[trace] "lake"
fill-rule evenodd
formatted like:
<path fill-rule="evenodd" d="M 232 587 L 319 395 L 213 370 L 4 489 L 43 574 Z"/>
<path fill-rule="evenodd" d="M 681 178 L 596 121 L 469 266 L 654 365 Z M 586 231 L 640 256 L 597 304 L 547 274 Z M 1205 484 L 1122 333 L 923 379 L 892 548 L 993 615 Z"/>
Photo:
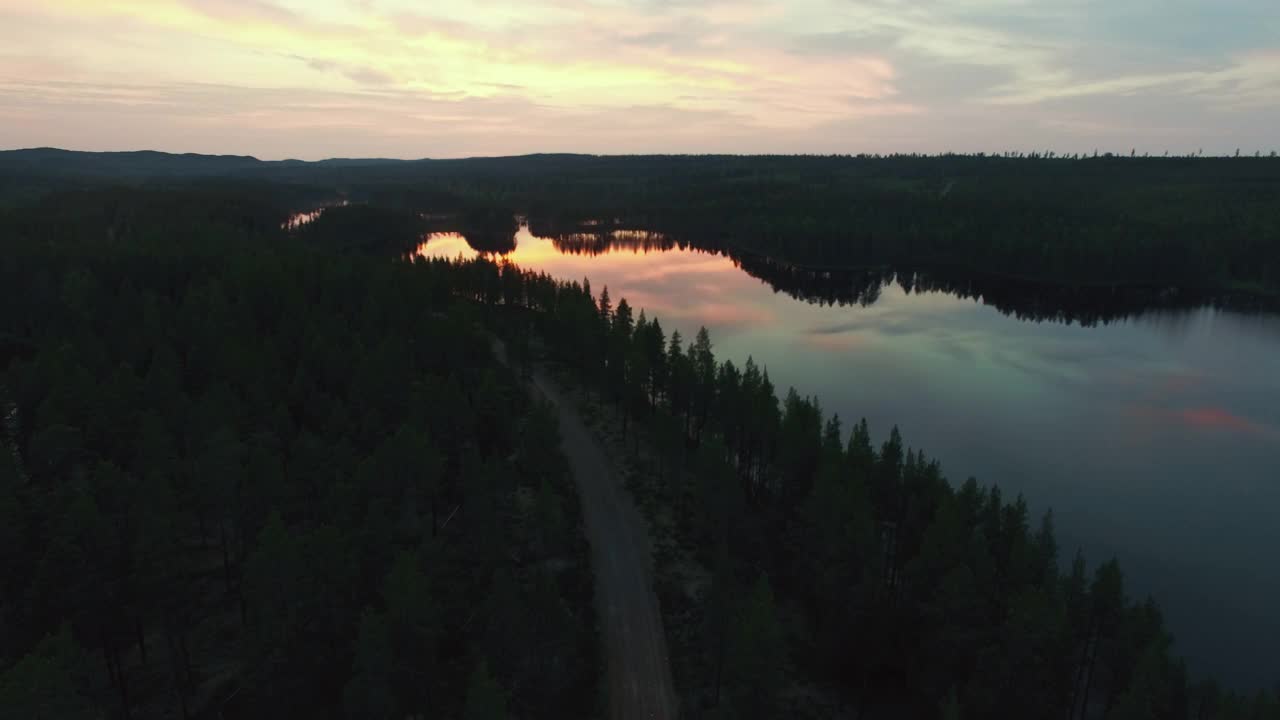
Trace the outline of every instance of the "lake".
<path fill-rule="evenodd" d="M 542 238 L 522 225 L 508 259 L 565 280 L 589 278 L 596 293 L 607 286 L 615 303 L 621 298 L 690 339 L 701 325 L 710 329 L 717 357 L 740 363 L 750 356 L 767 368 L 777 388 L 819 397 L 825 413 L 838 413 L 846 425 L 866 416 L 878 444 L 897 423 L 907 442 L 939 460 L 954 485 L 971 476 L 1000 486 L 1007 497 L 1024 493 L 1035 516 L 1052 506 L 1066 569 L 1079 546 L 1092 566 L 1114 554 L 1120 559 L 1130 595 L 1155 594 L 1193 670 L 1212 672 L 1229 686 L 1268 686 L 1280 677 L 1280 612 L 1280 521 L 1280 317 L 1203 307 L 1143 312 L 1085 326 L 1075 322 L 1021 320 L 981 301 L 879 277 L 842 294 L 862 301 L 847 305 L 800 300 L 755 277 L 727 256 L 676 245 L 653 232 L 619 230 Z M 453 258 L 478 254 L 459 233 L 431 233 L 419 253 Z M 809 292 L 790 274 L 786 287 L 799 296 L 831 296 L 830 286 Z M 1022 316 L 1063 317 L 1062 312 L 1039 301 Z"/>

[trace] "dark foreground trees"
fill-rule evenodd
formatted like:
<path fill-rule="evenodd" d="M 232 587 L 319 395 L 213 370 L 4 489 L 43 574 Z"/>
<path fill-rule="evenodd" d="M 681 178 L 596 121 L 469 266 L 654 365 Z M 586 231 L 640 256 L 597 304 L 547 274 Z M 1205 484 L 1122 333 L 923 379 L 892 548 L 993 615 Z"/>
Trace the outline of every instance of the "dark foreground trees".
<path fill-rule="evenodd" d="M 173 235 L 149 244 L 142 233 L 129 243 L 10 238 L 0 266 L 0 578 L 0 716 L 33 718 L 270 717 L 586 717 L 597 707 L 594 617 L 578 509 L 552 423 L 492 354 L 487 339 L 461 312 L 450 312 L 460 271 L 314 252 L 297 245 L 257 247 L 229 237 L 214 247 Z"/>

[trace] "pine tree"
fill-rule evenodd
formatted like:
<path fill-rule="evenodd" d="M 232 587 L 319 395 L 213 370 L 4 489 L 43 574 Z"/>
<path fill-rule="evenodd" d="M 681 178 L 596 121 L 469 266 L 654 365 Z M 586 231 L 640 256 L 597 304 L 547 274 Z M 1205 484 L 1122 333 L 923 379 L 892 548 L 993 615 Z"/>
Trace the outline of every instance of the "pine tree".
<path fill-rule="evenodd" d="M 955 688 L 951 688 L 945 700 L 940 706 L 939 714 L 942 720 L 962 720 L 962 715 L 960 703 Z"/>
<path fill-rule="evenodd" d="M 389 680 L 393 667 L 390 636 L 386 620 L 383 616 L 370 608 L 366 608 L 361 616 L 355 650 L 353 675 L 344 692 L 344 702 L 348 717 L 354 720 L 392 720 L 399 717 L 398 706 Z"/>
<path fill-rule="evenodd" d="M 775 718 L 775 704 L 778 692 L 784 683 L 785 661 L 785 639 L 777 619 L 772 590 L 766 577 L 761 575 L 746 599 L 739 614 L 725 669 L 725 682 L 735 716 L 746 718 Z"/>
<path fill-rule="evenodd" d="M 468 683 L 465 705 L 464 720 L 504 720 L 507 716 L 505 694 L 495 679 L 491 676 L 486 662 L 482 659 L 476 666 Z"/>
<path fill-rule="evenodd" d="M 611 325 L 613 314 L 613 310 L 608 288 L 606 285 L 603 289 L 599 298 L 598 309 L 599 320 L 602 327 L 607 328 Z"/>
<path fill-rule="evenodd" d="M 87 660 L 81 648 L 75 643 L 69 626 L 64 625 L 59 632 L 44 639 L 29 653 L 0 675 L 0 706 L 8 717 L 42 720 L 90 720 L 100 716 L 84 692 L 87 684 Z"/>
<path fill-rule="evenodd" d="M 385 621 L 394 665 L 388 677 L 405 709 L 419 712 L 428 710 L 433 700 L 430 690 L 435 679 L 437 648 L 437 641 L 441 633 L 439 611 L 427 577 L 420 568 L 420 560 L 416 554 L 404 552 L 397 556 L 383 583 L 382 594 L 386 610 Z"/>

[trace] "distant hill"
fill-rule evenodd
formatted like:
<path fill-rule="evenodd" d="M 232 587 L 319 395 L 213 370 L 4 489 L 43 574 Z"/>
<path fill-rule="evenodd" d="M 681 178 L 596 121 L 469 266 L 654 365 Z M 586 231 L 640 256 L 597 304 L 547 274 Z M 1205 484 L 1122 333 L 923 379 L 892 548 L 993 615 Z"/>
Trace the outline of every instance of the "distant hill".
<path fill-rule="evenodd" d="M 544 154 L 510 158 L 501 157 L 451 160 L 409 160 L 378 158 L 334 158 L 312 161 L 294 159 L 263 161 L 251 156 L 231 155 L 176 154 L 157 151 L 87 152 L 45 147 L 0 151 L 0 205 L 27 200 L 54 190 L 109 184 L 129 184 L 157 180 L 241 177 L 250 176 L 287 182 L 316 182 L 328 185 L 337 182 L 404 182 L 463 169 L 475 172 L 529 173 L 559 170 L 561 164 L 590 156 Z M 350 170 L 359 170 L 358 176 L 349 175 Z"/>
<path fill-rule="evenodd" d="M 167 177 L 209 177 L 257 172 L 287 179 L 296 170 L 320 171 L 332 169 L 360 167 L 373 169 L 399 166 L 406 169 L 436 166 L 442 169 L 466 166 L 476 169 L 510 168 L 516 166 L 542 169 L 565 162 L 577 163 L 595 156 L 568 154 L 538 154 L 510 157 L 493 157 L 440 160 L 427 159 L 409 160 L 381 158 L 334 158 L 312 161 L 294 159 L 263 161 L 251 156 L 230 155 L 176 154 L 157 151 L 87 152 L 45 147 L 0 151 L 0 173 L 8 175 L 77 176 L 89 178 L 141 179 Z"/>
<path fill-rule="evenodd" d="M 262 161 L 249 156 L 182 154 L 173 154 L 154 151 L 114 152 L 81 152 L 50 148 L 0 151 L 0 172 L 128 177 L 185 176 L 217 175 L 255 169 L 262 166 Z"/>

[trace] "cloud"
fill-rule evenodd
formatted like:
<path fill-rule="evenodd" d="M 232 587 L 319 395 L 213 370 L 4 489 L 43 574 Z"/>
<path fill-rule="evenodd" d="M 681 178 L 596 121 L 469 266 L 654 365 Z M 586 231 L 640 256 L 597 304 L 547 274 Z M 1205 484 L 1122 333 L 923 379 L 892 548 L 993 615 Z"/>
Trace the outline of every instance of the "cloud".
<path fill-rule="evenodd" d="M 304 60 L 309 67 L 318 71 L 327 72 L 334 70 L 338 67 L 338 64 L 333 61 L 316 58 L 308 59 L 298 58 Z"/>
<path fill-rule="evenodd" d="M 162 105 L 183 118 L 199 117 L 200 94 L 191 87 L 214 87 L 234 105 L 286 93 L 342 107 L 333 122 L 351 122 L 375 135 L 368 144 L 393 148 L 392 139 L 419 136 L 424 117 L 444 149 L 473 147 L 478 132 L 513 131 L 484 145 L 512 151 L 571 150 L 607 151 L 856 152 L 1028 149 L 1232 150 L 1238 145 L 1269 150 L 1280 103 L 1280 23 L 1271 0 L 1223 0 L 1212 5 L 1191 0 L 929 0 L 490 0 L 428 5 L 408 0 L 118 0 L 50 0 L 21 10 L 0 8 L 0 75 L 9 109 L 0 136 L 40 143 L 42 126 L 58 127 L 71 102 L 109 124 L 136 119 L 135 107 Z M 239 114 L 248 138 L 260 122 L 295 126 L 316 122 L 312 110 L 271 105 Z M 178 136 L 197 144 L 225 138 L 207 131 L 220 120 L 199 119 Z M 310 155 L 301 135 L 278 150 L 282 155 Z M 391 93 L 403 107 L 390 107 L 380 93 Z M 530 113 L 519 119 L 499 115 L 513 110 Z"/>
<path fill-rule="evenodd" d="M 300 16 L 293 11 L 265 0 L 183 0 L 183 4 L 201 13 L 220 20 L 241 21 L 265 21 L 277 24 L 294 24 L 300 22 Z"/>
<path fill-rule="evenodd" d="M 343 71 L 346 76 L 356 82 L 371 85 L 388 85 L 394 83 L 395 79 L 389 74 L 370 67 L 357 67 L 355 68 L 349 68 Z"/>
<path fill-rule="evenodd" d="M 294 59 L 302 61 L 311 69 L 324 73 L 336 72 L 360 85 L 390 85 L 395 83 L 395 78 L 390 74 L 372 67 L 347 65 L 334 60 L 323 58 L 308 58 L 296 55 L 290 55 Z"/>
<path fill-rule="evenodd" d="M 993 98 L 996 103 L 1023 104 L 1093 95 L 1131 95 L 1152 91 L 1207 95 L 1236 106 L 1280 103 L 1280 51 L 1255 53 L 1234 59 L 1224 66 L 1216 69 L 1129 75 L 1041 88 L 1032 88 Z"/>

